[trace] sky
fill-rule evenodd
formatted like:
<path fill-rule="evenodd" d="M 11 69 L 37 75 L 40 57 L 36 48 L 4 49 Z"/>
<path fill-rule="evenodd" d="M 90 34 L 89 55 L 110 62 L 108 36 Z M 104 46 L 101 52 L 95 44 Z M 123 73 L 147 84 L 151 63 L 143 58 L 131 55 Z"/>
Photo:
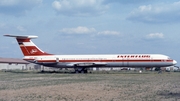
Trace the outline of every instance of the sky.
<path fill-rule="evenodd" d="M 35 35 L 39 37 L 32 40 L 39 48 L 48 53 L 69 55 L 70 54 L 140 54 L 162 54 L 166 55 L 180 63 L 180 59 L 179 54 L 180 50 L 179 46 L 180 46 L 180 0 L 0 0 L 0 57 L 15 58 L 22 58 L 23 56 L 17 43 L 14 38 L 3 37 L 4 34 L 23 35 Z"/>

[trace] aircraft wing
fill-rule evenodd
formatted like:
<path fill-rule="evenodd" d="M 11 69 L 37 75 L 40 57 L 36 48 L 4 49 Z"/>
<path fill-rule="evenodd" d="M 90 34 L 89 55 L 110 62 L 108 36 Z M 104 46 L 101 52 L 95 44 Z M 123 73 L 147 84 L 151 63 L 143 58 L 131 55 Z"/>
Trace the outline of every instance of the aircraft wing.
<path fill-rule="evenodd" d="M 78 63 L 69 63 L 63 66 L 68 67 L 97 67 L 106 66 L 107 64 L 108 63 L 98 62 L 82 62 Z M 42 60 L 37 60 L 33 59 L 31 60 L 27 59 L 29 60 L 24 59 L 24 60 L 38 64 L 40 64 L 48 66 L 54 66 L 52 67 L 57 66 L 58 68 L 57 64 L 58 66 L 58 62 L 42 62 Z"/>
<path fill-rule="evenodd" d="M 67 64 L 67 66 L 81 67 L 95 67 L 106 66 L 106 63 L 95 63 L 97 62 L 93 63 L 94 62 L 90 63 L 89 62 L 85 63 L 76 63 L 72 64 L 71 62 L 71 64 Z"/>

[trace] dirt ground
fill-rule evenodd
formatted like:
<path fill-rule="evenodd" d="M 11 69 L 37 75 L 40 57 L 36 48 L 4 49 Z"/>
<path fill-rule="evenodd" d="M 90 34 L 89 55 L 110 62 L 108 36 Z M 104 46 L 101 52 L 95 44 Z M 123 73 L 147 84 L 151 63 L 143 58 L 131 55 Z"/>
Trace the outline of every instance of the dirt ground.
<path fill-rule="evenodd" d="M 141 73 L 135 72 L 127 72 L 105 73 L 79 74 L 72 74 L 52 73 L 48 73 L 26 72 L 0 72 L 0 101 L 180 101 L 180 72 L 169 72 L 171 73 L 163 72 L 161 75 L 156 72 L 145 72 Z"/>

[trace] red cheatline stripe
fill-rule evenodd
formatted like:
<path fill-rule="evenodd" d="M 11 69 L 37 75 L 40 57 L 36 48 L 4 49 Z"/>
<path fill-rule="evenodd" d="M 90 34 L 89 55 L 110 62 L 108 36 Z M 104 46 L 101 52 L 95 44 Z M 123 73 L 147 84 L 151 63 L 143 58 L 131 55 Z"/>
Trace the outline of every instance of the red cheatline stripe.
<path fill-rule="evenodd" d="M 164 61 L 160 60 L 59 60 L 59 62 L 173 62 L 173 60 L 168 60 Z M 37 62 L 56 62 L 56 60 L 37 60 Z M 30 59 L 26 59 L 24 60 L 28 60 Z"/>

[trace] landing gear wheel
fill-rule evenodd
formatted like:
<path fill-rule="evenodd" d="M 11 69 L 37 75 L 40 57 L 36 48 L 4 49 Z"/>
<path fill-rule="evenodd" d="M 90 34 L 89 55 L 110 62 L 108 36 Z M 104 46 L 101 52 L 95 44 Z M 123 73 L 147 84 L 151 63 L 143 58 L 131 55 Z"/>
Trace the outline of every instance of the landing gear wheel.
<path fill-rule="evenodd" d="M 77 70 L 75 70 L 75 73 L 78 74 L 80 72 Z"/>
<path fill-rule="evenodd" d="M 82 73 L 83 74 L 88 72 L 89 71 L 85 68 L 80 68 L 76 67 L 75 70 L 76 75 L 78 73 Z"/>
<path fill-rule="evenodd" d="M 87 68 L 85 71 L 84 69 L 84 73 L 88 73 L 88 72 Z"/>
<path fill-rule="evenodd" d="M 81 73 L 84 74 L 84 70 L 81 70 Z"/>

